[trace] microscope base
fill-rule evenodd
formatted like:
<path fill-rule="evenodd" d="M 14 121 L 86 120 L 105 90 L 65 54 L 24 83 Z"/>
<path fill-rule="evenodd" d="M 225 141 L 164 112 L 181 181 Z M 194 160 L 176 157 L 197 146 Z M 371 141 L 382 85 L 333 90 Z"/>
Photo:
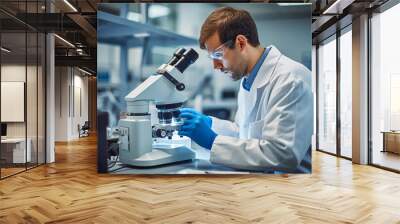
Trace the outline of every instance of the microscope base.
<path fill-rule="evenodd" d="M 181 146 L 176 148 L 166 147 L 161 147 L 153 148 L 151 152 L 145 154 L 137 158 L 128 160 L 124 160 L 124 158 L 120 158 L 122 163 L 133 166 L 144 167 L 149 167 L 162 165 L 182 161 L 195 159 L 195 152 L 185 146 Z"/>

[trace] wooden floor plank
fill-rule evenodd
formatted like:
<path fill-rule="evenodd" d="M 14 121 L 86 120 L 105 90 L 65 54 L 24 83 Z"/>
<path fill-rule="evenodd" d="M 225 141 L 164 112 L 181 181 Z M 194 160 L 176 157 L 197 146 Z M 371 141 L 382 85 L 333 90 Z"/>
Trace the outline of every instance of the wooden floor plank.
<path fill-rule="evenodd" d="M 369 166 L 356 165 L 347 160 L 341 159 L 319 152 L 313 152 L 313 173 L 309 175 L 257 175 L 207 176 L 197 175 L 171 176 L 117 175 L 96 173 L 96 140 L 94 136 L 67 143 L 57 143 L 56 148 L 56 163 L 42 166 L 0 181 L 0 223 L 213 223 L 400 223 L 400 175 Z"/>

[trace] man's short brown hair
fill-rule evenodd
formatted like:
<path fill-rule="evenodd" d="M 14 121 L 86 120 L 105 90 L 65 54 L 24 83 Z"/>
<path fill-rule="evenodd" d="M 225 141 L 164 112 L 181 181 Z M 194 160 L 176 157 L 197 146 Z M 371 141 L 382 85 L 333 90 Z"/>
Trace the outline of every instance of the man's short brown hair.
<path fill-rule="evenodd" d="M 232 45 L 227 47 L 233 48 L 234 46 L 236 36 L 240 34 L 246 36 L 250 44 L 254 47 L 260 45 L 259 41 L 258 36 L 256 25 L 254 21 L 248 12 L 244 10 L 235 9 L 231 7 L 223 7 L 217 9 L 211 13 L 201 27 L 201 31 L 199 41 L 201 49 L 206 49 L 205 44 L 206 40 L 212 36 L 216 32 L 218 33 L 221 44 L 231 40 L 233 41 Z"/>

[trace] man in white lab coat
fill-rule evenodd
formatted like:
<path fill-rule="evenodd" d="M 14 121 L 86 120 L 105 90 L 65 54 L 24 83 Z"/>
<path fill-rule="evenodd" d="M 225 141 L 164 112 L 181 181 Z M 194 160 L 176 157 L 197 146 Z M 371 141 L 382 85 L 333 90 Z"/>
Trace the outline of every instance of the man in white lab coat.
<path fill-rule="evenodd" d="M 185 119 L 185 124 L 179 129 L 179 134 L 187 136 L 201 146 L 210 150 L 210 162 L 242 170 L 287 172 L 294 173 L 311 173 L 311 139 L 313 128 L 313 98 L 311 88 L 311 72 L 303 65 L 285 56 L 274 46 L 262 47 L 259 41 L 256 25 L 248 12 L 228 7 L 223 7 L 216 10 L 209 15 L 201 29 L 200 40 L 200 47 L 207 50 L 215 68 L 231 76 L 232 80 L 242 80 L 238 96 L 238 108 L 234 122 L 207 116 L 188 108 L 181 109 L 181 117 Z"/>

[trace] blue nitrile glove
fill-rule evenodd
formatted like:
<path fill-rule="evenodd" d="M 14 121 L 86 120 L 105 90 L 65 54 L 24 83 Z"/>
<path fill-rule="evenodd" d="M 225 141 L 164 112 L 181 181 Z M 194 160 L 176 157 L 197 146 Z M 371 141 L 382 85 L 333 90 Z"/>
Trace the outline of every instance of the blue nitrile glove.
<path fill-rule="evenodd" d="M 180 109 L 180 117 L 184 120 L 184 124 L 180 128 L 178 132 L 179 135 L 190 137 L 194 141 L 199 145 L 205 148 L 210 150 L 215 139 L 217 135 L 211 128 L 211 118 L 196 111 L 188 108 Z"/>
<path fill-rule="evenodd" d="M 181 110 L 180 108 L 180 113 L 187 113 L 192 114 L 198 117 L 198 118 L 203 120 L 207 123 L 208 127 L 212 128 L 211 127 L 212 123 L 212 118 L 197 111 L 191 108 L 182 108 Z"/>

